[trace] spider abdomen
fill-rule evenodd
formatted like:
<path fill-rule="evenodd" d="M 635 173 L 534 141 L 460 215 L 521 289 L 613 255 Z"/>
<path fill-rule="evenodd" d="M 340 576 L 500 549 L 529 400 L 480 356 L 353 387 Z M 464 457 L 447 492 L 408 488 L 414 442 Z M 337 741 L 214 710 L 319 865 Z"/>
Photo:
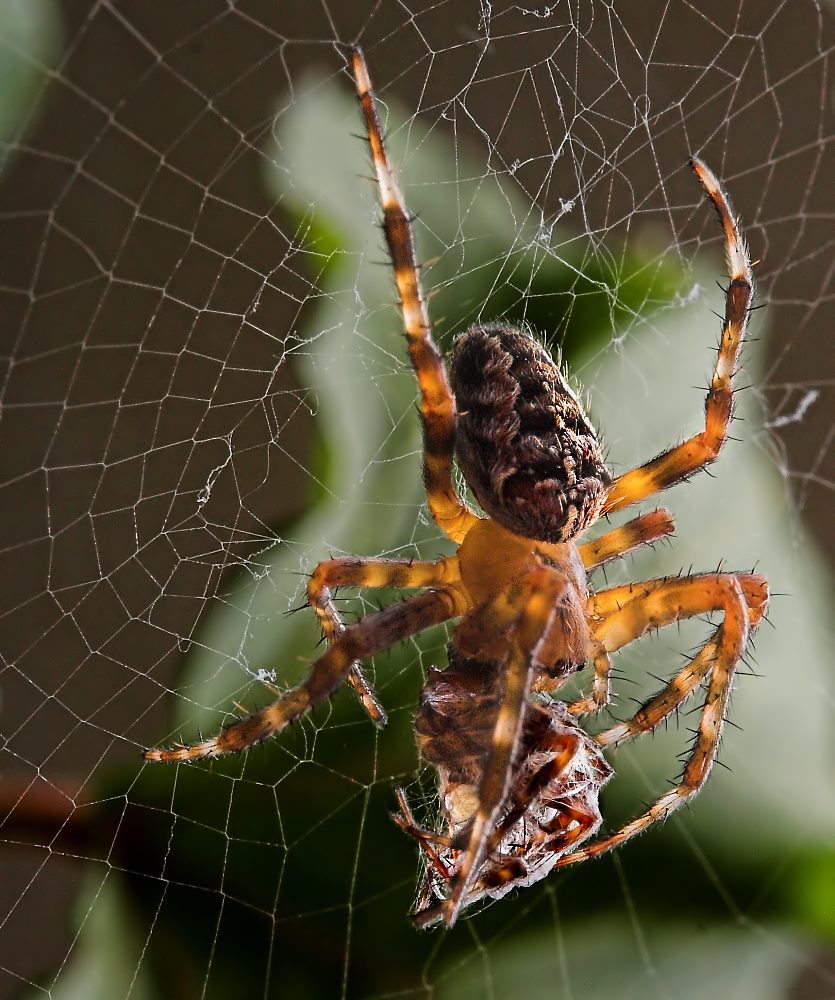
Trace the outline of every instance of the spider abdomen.
<path fill-rule="evenodd" d="M 456 339 L 451 366 L 451 381 L 459 413 L 455 451 L 466 480 L 487 514 L 515 534 L 550 542 L 564 542 L 572 538 L 598 516 L 612 479 L 604 463 L 597 433 L 547 350 L 526 332 L 502 324 L 476 325 Z"/>

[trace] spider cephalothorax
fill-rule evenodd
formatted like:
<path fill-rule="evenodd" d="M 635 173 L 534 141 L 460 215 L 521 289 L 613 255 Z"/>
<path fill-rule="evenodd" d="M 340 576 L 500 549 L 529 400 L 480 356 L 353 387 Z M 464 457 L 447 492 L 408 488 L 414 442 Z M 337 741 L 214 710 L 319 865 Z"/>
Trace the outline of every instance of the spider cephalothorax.
<path fill-rule="evenodd" d="M 414 822 L 405 793 L 399 789 L 398 824 L 419 842 L 427 867 L 414 916 L 417 924 L 454 923 L 461 910 L 480 899 L 535 882 L 553 869 L 588 859 L 621 844 L 679 808 L 703 786 L 717 753 L 736 666 L 768 605 L 766 579 L 750 573 L 716 573 L 649 580 L 592 592 L 586 573 L 638 547 L 671 534 L 674 522 L 665 510 L 652 510 L 591 540 L 579 540 L 601 515 L 615 513 L 688 477 L 715 459 L 725 440 L 732 407 L 732 380 L 749 317 L 753 284 L 748 252 L 721 186 L 701 160 L 690 162 L 720 217 L 730 274 L 720 346 L 706 402 L 704 430 L 612 482 L 602 460 L 597 434 L 547 351 L 526 333 L 503 325 L 476 325 L 455 342 L 451 388 L 433 338 L 417 267 L 410 222 L 383 141 L 363 54 L 355 48 L 352 63 L 371 149 L 410 357 L 417 378 L 424 435 L 424 475 L 429 511 L 439 527 L 458 547 L 455 555 L 428 562 L 351 557 L 320 562 L 308 581 L 308 599 L 330 643 L 304 681 L 262 710 L 195 744 L 145 751 L 147 760 L 181 762 L 242 750 L 280 731 L 328 698 L 346 679 L 377 726 L 385 723 L 385 714 L 360 668 L 360 661 L 432 625 L 455 620 L 446 671 L 429 671 L 415 725 L 420 753 L 438 772 L 442 830 L 425 830 Z M 703 687 L 705 692 L 694 741 L 678 783 L 623 828 L 584 844 L 599 828 L 598 792 L 611 773 L 602 750 L 652 730 Z M 629 719 L 591 737 L 574 720 L 609 704 L 610 655 L 649 630 L 718 611 L 723 619 L 696 655 Z M 341 586 L 412 588 L 424 592 L 345 627 L 332 600 L 332 589 Z M 591 693 L 568 704 L 550 697 L 589 660 L 594 665 Z M 487 516 L 481 519 L 458 494 L 452 478 L 455 449 L 461 469 Z"/>
<path fill-rule="evenodd" d="M 486 513 L 511 531 L 528 538 L 563 543 L 581 532 L 597 519 L 611 483 L 595 430 L 550 354 L 531 334 L 507 326 L 494 324 L 473 326 L 455 341 L 449 378 L 459 411 L 455 454 L 467 482 Z"/>

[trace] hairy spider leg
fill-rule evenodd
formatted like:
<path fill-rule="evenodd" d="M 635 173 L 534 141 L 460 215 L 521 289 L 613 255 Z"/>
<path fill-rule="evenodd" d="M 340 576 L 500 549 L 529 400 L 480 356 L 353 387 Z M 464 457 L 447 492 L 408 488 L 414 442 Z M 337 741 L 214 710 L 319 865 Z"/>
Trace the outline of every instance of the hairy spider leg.
<path fill-rule="evenodd" d="M 623 556 L 643 545 L 651 544 L 673 533 L 675 529 L 673 518 L 667 510 L 658 508 L 611 530 L 591 541 L 578 545 L 578 551 L 587 573 L 610 561 Z M 578 716 L 600 711 L 610 702 L 610 691 L 611 659 L 606 650 L 601 647 L 596 650 L 593 657 L 593 685 L 590 694 L 567 705 L 570 714 Z M 543 677 L 533 686 L 536 691 L 549 691 L 563 683 L 564 679 Z"/>
<path fill-rule="evenodd" d="M 709 672 L 720 639 L 721 626 L 702 648 L 662 690 L 643 704 L 631 719 L 598 734 L 595 739 L 601 746 L 615 746 L 644 732 L 651 731 L 681 705 Z M 747 605 L 749 634 L 756 628 L 766 613 L 768 602 L 768 590 L 765 578 L 754 574 L 735 574 Z M 633 600 L 643 600 L 647 593 L 646 586 L 633 584 L 604 591 L 605 599 L 600 605 L 605 607 L 603 613 L 611 615 Z M 664 587 L 668 581 L 654 581 L 655 590 Z"/>
<path fill-rule="evenodd" d="M 147 761 L 176 762 L 190 761 L 245 750 L 275 734 L 328 698 L 345 678 L 354 662 L 371 656 L 412 635 L 464 613 L 467 604 L 459 591 L 452 587 L 431 591 L 367 616 L 359 622 L 344 629 L 333 644 L 314 662 L 307 679 L 260 711 L 230 725 L 214 737 L 187 745 L 146 750 L 144 756 Z"/>
<path fill-rule="evenodd" d="M 618 477 L 612 485 L 603 509 L 603 515 L 618 511 L 689 476 L 715 459 L 726 440 L 728 425 L 731 417 L 733 396 L 732 383 L 749 318 L 753 293 L 753 278 L 748 249 L 740 232 L 727 195 L 713 173 L 699 159 L 692 159 L 690 164 L 717 210 L 725 235 L 725 248 L 730 282 L 727 292 L 722 334 L 715 367 L 705 406 L 705 429 L 679 445 L 663 453 L 645 464 Z"/>
<path fill-rule="evenodd" d="M 344 630 L 344 624 L 332 599 L 331 588 L 343 586 L 375 588 L 389 587 L 407 589 L 434 587 L 459 580 L 457 559 L 443 559 L 435 562 L 400 560 L 371 559 L 348 557 L 319 562 L 308 580 L 307 593 L 308 604 L 313 608 L 328 643 L 333 644 Z M 357 662 L 353 662 L 346 679 L 374 724 L 379 728 L 387 724 L 387 716 L 374 691 Z"/>
<path fill-rule="evenodd" d="M 621 526 L 609 531 L 595 539 L 577 546 L 586 571 L 588 572 L 612 560 L 625 555 L 643 545 L 653 543 L 673 533 L 675 529 L 673 518 L 667 510 L 660 508 L 637 517 Z"/>
<path fill-rule="evenodd" d="M 762 619 L 767 610 L 769 593 L 766 576 L 750 573 L 721 573 L 663 577 L 657 579 L 632 582 L 602 590 L 590 594 L 588 608 L 592 619 L 607 619 L 616 614 L 630 614 L 629 606 L 664 592 L 683 582 L 722 579 L 732 576 L 738 580 L 750 612 L 749 623 L 752 630 Z M 661 626 L 654 623 L 646 627 L 654 629 Z M 634 635 L 626 641 L 631 642 L 640 636 Z M 661 624 L 670 624 L 666 620 Z"/>
<path fill-rule="evenodd" d="M 362 50 L 357 46 L 353 51 L 353 66 L 357 92 L 362 106 L 384 218 L 383 226 L 400 299 L 408 349 L 421 394 L 420 408 L 424 443 L 424 478 L 429 509 L 433 518 L 444 533 L 459 544 L 478 517 L 459 497 L 453 482 L 452 471 L 457 416 L 455 403 L 440 353 L 433 341 L 426 303 L 420 281 L 411 224 L 393 167 L 386 152 L 368 71 Z"/>
<path fill-rule="evenodd" d="M 602 710 L 610 701 L 610 689 L 611 659 L 608 652 L 605 648 L 599 647 L 593 657 L 593 681 L 591 694 L 571 703 L 567 706 L 570 713 L 577 716 L 588 714 Z"/>
<path fill-rule="evenodd" d="M 723 622 L 695 659 L 649 704 L 650 708 L 638 723 L 638 731 L 645 731 L 654 727 L 691 693 L 709 672 L 710 677 L 695 739 L 679 782 L 672 790 L 659 797 L 649 809 L 614 833 L 560 858 L 554 867 L 564 867 L 602 854 L 632 838 L 656 822 L 665 819 L 696 793 L 707 779 L 719 748 L 735 668 L 745 648 L 751 618 L 758 622 L 768 604 L 765 578 L 753 575 L 744 578 L 745 591 L 741 579 L 732 574 L 710 574 L 699 576 L 662 580 L 633 585 L 637 595 L 623 607 L 613 611 L 594 629 L 594 638 L 612 651 L 620 648 L 652 629 L 713 611 L 724 611 Z M 632 734 L 627 722 L 606 732 L 597 742 L 608 746 Z M 752 613 L 746 601 L 745 590 L 757 599 Z"/>
<path fill-rule="evenodd" d="M 629 725 L 635 729 L 616 740 L 608 741 L 603 745 L 618 742 L 647 728 L 653 728 L 680 703 L 670 701 L 675 690 L 690 692 L 707 672 L 709 665 L 705 647 L 696 659 L 692 660 L 681 672 L 679 678 L 675 679 L 655 698 L 642 708 Z M 599 711 L 610 702 L 610 689 L 611 658 L 605 649 L 599 648 L 593 657 L 594 673 L 593 686 L 591 694 L 568 705 L 568 711 L 577 716 Z M 749 630 L 753 631 L 764 615 L 767 603 L 767 588 L 762 577 L 746 574 L 737 574 L 749 611 Z M 635 587 L 639 587 L 642 594 L 646 593 L 646 584 L 630 584 L 620 587 L 612 588 L 590 598 L 594 615 L 610 614 L 635 597 Z M 697 661 L 707 663 L 704 673 L 690 685 L 692 674 L 698 667 Z M 641 725 L 642 718 L 655 718 L 651 727 Z M 535 690 L 553 690 L 553 685 L 537 684 Z M 601 734 L 597 738 L 600 742 L 605 734 Z M 656 716 L 656 710 L 661 710 L 661 714 Z"/>
<path fill-rule="evenodd" d="M 478 794 L 479 805 L 473 820 L 461 867 L 455 875 L 450 896 L 444 903 L 444 918 L 447 926 L 452 926 L 462 908 L 487 852 L 490 834 L 506 796 L 522 727 L 524 705 L 528 695 L 532 675 L 538 666 L 537 655 L 556 613 L 558 602 L 567 590 L 566 580 L 552 568 L 542 567 L 531 572 L 516 585 L 510 595 L 500 594 L 496 599 L 498 603 L 514 602 L 518 609 L 505 669 L 505 685 Z"/>

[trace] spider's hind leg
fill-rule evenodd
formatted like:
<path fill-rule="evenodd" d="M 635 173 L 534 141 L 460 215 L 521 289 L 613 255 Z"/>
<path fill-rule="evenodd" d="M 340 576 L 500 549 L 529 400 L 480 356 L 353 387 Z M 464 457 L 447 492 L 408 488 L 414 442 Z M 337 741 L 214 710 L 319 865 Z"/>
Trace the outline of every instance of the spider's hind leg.
<path fill-rule="evenodd" d="M 385 148 L 368 71 L 361 48 L 353 50 L 353 66 L 357 91 L 362 106 L 384 217 L 384 230 L 400 299 L 409 353 L 421 395 L 420 407 L 424 441 L 424 477 L 429 508 L 435 522 L 454 541 L 460 543 L 478 516 L 459 498 L 452 479 L 452 466 L 455 443 L 456 407 L 441 357 L 432 337 L 425 297 L 421 285 L 410 218 Z"/>
<path fill-rule="evenodd" d="M 696 655 L 670 681 L 663 689 L 642 705 L 632 718 L 598 734 L 596 740 L 601 746 L 615 746 L 644 732 L 651 731 L 681 705 L 710 671 L 722 638 L 722 630 L 720 627 Z M 735 578 L 742 591 L 747 611 L 749 635 L 759 624 L 767 611 L 768 597 L 767 583 L 763 577 L 751 574 L 738 574 Z M 625 607 L 630 598 L 626 595 L 632 584 L 602 592 L 605 597 L 605 604 L 610 613 Z M 668 581 L 656 581 L 656 586 L 660 589 L 664 588 Z M 650 592 L 636 600 L 650 599 Z M 604 604 L 601 600 L 600 607 L 602 611 Z M 689 578 L 698 582 L 698 578 Z"/>
<path fill-rule="evenodd" d="M 688 477 L 714 460 L 725 442 L 732 413 L 733 392 L 732 383 L 749 318 L 754 292 L 753 274 L 748 250 L 727 196 L 718 180 L 706 165 L 696 158 L 690 163 L 718 213 L 725 236 L 726 257 L 730 279 L 726 295 L 725 313 L 718 354 L 705 405 L 705 425 L 704 430 L 646 463 L 618 477 L 612 485 L 603 510 L 604 514 L 613 513 Z"/>

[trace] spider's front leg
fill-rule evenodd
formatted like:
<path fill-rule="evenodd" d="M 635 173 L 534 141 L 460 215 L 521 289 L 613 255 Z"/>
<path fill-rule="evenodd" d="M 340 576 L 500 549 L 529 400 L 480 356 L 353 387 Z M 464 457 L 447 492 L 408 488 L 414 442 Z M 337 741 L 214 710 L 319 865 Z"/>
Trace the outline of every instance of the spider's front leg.
<path fill-rule="evenodd" d="M 764 617 L 769 599 L 766 578 L 751 574 L 707 574 L 700 576 L 658 580 L 623 586 L 594 595 L 590 600 L 590 614 L 601 616 L 592 630 L 594 640 L 612 653 L 650 631 L 683 619 L 717 611 L 724 612 L 723 622 L 696 657 L 657 695 L 644 704 L 632 719 L 596 736 L 599 745 L 610 746 L 654 728 L 684 702 L 706 678 L 710 677 L 695 741 L 678 785 L 659 798 L 648 810 L 616 832 L 559 859 L 557 868 L 591 858 L 614 848 L 669 815 L 700 790 L 707 778 L 718 751 L 735 668 L 745 648 L 749 633 Z"/>
<path fill-rule="evenodd" d="M 466 601 L 459 589 L 452 586 L 420 595 L 367 616 L 359 622 L 344 629 L 333 644 L 315 661 L 307 678 L 300 684 L 257 713 L 233 723 L 216 736 L 189 745 L 145 750 L 145 760 L 160 762 L 185 762 L 246 750 L 280 731 L 330 697 L 348 674 L 353 663 L 373 655 L 412 635 L 465 613 L 467 609 Z"/>
<path fill-rule="evenodd" d="M 456 582 L 460 577 L 455 557 L 434 562 L 399 560 L 369 559 L 354 557 L 346 557 L 320 562 L 308 580 L 307 599 L 318 619 L 328 644 L 335 643 L 345 627 L 332 599 L 331 588 L 342 586 L 373 588 L 389 587 L 407 589 L 437 587 Z M 374 724 L 381 728 L 387 723 L 387 716 L 374 691 L 361 669 L 357 661 L 351 665 L 346 679 Z"/>
<path fill-rule="evenodd" d="M 727 259 L 730 281 L 726 296 L 725 316 L 718 355 L 705 406 L 705 429 L 681 444 L 617 478 L 611 487 L 603 511 L 604 515 L 618 511 L 689 476 L 715 459 L 726 439 L 733 398 L 732 382 L 749 318 L 753 294 L 753 275 L 748 249 L 739 229 L 728 198 L 714 174 L 699 159 L 693 159 L 690 164 L 717 210 L 725 234 Z"/>

